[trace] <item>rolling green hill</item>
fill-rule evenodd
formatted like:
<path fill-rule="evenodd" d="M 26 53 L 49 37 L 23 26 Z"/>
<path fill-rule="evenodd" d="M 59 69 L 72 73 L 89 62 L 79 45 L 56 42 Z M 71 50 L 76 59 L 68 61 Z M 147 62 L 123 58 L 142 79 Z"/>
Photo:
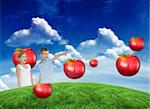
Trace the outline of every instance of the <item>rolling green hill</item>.
<path fill-rule="evenodd" d="M 52 94 L 49 98 L 45 99 L 40 99 L 35 97 L 33 91 L 32 92 L 33 87 L 26 87 L 18 89 L 19 88 L 0 92 L 0 109 L 148 109 L 150 101 L 150 94 L 130 89 L 116 86 L 100 84 L 90 83 L 53 83 L 52 85 L 53 89 L 53 93 Z"/>

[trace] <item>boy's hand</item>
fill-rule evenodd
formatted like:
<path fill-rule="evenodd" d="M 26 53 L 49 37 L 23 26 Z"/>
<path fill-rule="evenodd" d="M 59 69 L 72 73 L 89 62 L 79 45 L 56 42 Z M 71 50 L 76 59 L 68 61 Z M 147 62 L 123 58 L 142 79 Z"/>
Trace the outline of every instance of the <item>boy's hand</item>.
<path fill-rule="evenodd" d="M 65 52 L 62 54 L 66 56 L 68 54 Z"/>
<path fill-rule="evenodd" d="M 66 57 L 67 53 L 67 51 L 66 53 L 65 51 L 61 53 L 60 56 L 65 55 Z"/>

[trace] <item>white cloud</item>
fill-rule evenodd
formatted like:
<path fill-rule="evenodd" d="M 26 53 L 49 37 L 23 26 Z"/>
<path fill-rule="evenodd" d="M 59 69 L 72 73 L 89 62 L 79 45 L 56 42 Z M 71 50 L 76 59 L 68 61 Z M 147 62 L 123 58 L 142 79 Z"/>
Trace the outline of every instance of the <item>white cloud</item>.
<path fill-rule="evenodd" d="M 11 72 L 16 73 L 16 69 L 17 68 L 13 67 L 11 68 Z"/>
<path fill-rule="evenodd" d="M 80 59 L 84 60 L 84 59 L 80 53 L 81 52 L 79 52 L 71 45 L 65 45 L 65 49 L 67 52 L 68 53 L 73 57 L 71 58 Z"/>
<path fill-rule="evenodd" d="M 81 42 L 81 46 L 83 47 L 94 46 L 96 45 L 96 40 L 87 40 L 83 42 Z"/>
<path fill-rule="evenodd" d="M 133 52 L 129 47 L 125 45 L 124 41 L 120 40 L 116 34 L 110 29 L 108 29 L 104 27 L 103 28 L 99 28 L 98 31 L 98 37 L 96 39 L 92 40 L 87 40 L 83 42 L 81 42 L 77 48 L 77 49 L 81 54 L 82 55 L 88 59 L 89 58 L 93 58 L 99 55 L 107 55 L 116 57 L 121 54 L 124 53 L 133 53 Z"/>
<path fill-rule="evenodd" d="M 0 79 L 0 91 L 7 90 L 9 89 L 7 85 Z"/>
<path fill-rule="evenodd" d="M 62 45 L 64 45 L 68 43 L 68 40 L 67 40 L 61 39 L 63 40 L 60 40 L 59 44 Z"/>
<path fill-rule="evenodd" d="M 29 29 L 25 29 L 19 30 L 13 33 L 9 39 L 5 41 L 6 44 L 11 47 L 19 47 L 30 46 L 32 44 L 53 44 L 53 42 L 57 41 L 61 44 L 65 44 L 69 42 L 68 41 L 63 39 L 62 38 L 57 31 L 58 30 L 53 29 L 44 18 L 40 18 L 38 17 L 36 18 L 32 18 L 32 20 L 31 27 Z"/>
<path fill-rule="evenodd" d="M 119 57 L 117 56 L 123 53 L 128 53 L 126 54 L 130 53 L 134 53 L 133 52 L 129 47 L 124 45 L 125 46 L 115 47 L 108 49 L 107 48 L 105 53 L 108 55 L 111 55 L 115 57 Z"/>
<path fill-rule="evenodd" d="M 125 45 L 123 41 L 118 39 L 118 38 L 114 32 L 110 29 L 108 29 L 104 27 L 103 28 L 99 28 L 98 31 L 98 33 L 104 37 L 109 38 L 107 39 L 111 39 L 109 40 L 113 42 L 113 44 L 115 44 L 117 46 L 121 46 Z"/>
<path fill-rule="evenodd" d="M 6 79 L 10 77 L 10 75 L 9 74 L 5 74 L 1 76 L 2 79 Z"/>
<path fill-rule="evenodd" d="M 114 55 L 112 56 L 116 57 L 121 54 L 124 53 L 133 53 L 133 51 L 127 46 L 125 44 L 122 40 L 120 40 L 116 34 L 110 29 L 108 29 L 104 27 L 105 28 L 99 28 L 98 31 L 99 35 L 103 35 L 101 36 L 105 37 L 111 41 L 115 46 L 111 48 L 106 49 L 106 52 L 105 53 L 109 55 Z"/>

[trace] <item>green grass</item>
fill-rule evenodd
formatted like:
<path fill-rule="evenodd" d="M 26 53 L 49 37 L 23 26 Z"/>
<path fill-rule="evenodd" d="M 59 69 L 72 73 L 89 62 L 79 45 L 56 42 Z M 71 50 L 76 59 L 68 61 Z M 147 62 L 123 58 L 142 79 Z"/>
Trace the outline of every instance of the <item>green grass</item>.
<path fill-rule="evenodd" d="M 0 109 L 148 109 L 150 105 L 149 106 L 150 100 L 150 94 L 138 91 L 131 89 L 115 86 L 109 85 L 90 83 L 53 83 L 52 85 L 53 89 L 53 93 L 52 94 L 49 98 L 45 99 L 40 99 L 35 97 L 33 91 L 32 92 L 33 87 L 26 87 L 18 89 L 19 88 L 15 89 L 0 92 Z"/>

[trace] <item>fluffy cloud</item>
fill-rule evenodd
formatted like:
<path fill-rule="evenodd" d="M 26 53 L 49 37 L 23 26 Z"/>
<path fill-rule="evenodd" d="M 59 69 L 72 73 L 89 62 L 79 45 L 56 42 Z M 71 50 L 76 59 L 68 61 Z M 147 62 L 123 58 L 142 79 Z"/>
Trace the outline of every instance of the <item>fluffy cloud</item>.
<path fill-rule="evenodd" d="M 96 40 L 87 40 L 83 42 L 82 41 L 80 45 L 83 47 L 95 46 L 96 44 Z"/>
<path fill-rule="evenodd" d="M 119 57 L 117 56 L 123 53 L 133 53 L 133 51 L 131 51 L 131 49 L 127 46 L 123 45 L 125 46 L 115 47 L 108 49 L 107 48 L 105 54 L 109 55 L 113 55 L 115 57 Z"/>
<path fill-rule="evenodd" d="M 0 91 L 7 90 L 9 89 L 7 85 L 0 79 Z"/>
<path fill-rule="evenodd" d="M 98 34 L 101 35 L 111 41 L 114 45 L 118 46 L 122 46 L 125 45 L 123 41 L 118 39 L 118 38 L 115 34 L 111 29 L 108 29 L 104 27 L 103 28 L 99 28 L 98 30 Z"/>
<path fill-rule="evenodd" d="M 100 28 L 98 29 L 98 33 L 104 37 L 108 38 L 116 47 L 114 47 L 106 49 L 106 50 L 105 54 L 112 55 L 115 57 L 116 57 L 121 54 L 124 53 L 133 53 L 133 51 L 127 46 L 126 46 L 124 42 L 118 38 L 116 34 L 110 29 L 108 29 L 104 27 L 105 28 Z"/>
<path fill-rule="evenodd" d="M 89 58 L 97 57 L 99 55 L 107 55 L 111 56 L 116 57 L 121 54 L 124 53 L 133 53 L 133 52 L 129 47 L 125 45 L 124 41 L 120 40 L 116 34 L 110 29 L 108 29 L 104 27 L 105 28 L 99 28 L 98 31 L 98 37 L 96 39 L 92 40 L 87 40 L 83 42 L 81 42 L 77 48 L 78 51 L 81 52 L 81 53 L 84 57 Z"/>
<path fill-rule="evenodd" d="M 67 52 L 68 53 L 74 58 L 76 59 L 80 59 L 84 60 L 83 56 L 81 55 L 79 51 L 78 51 L 71 45 L 65 45 L 65 49 Z"/>
<path fill-rule="evenodd" d="M 10 77 L 10 75 L 8 74 L 3 75 L 1 77 L 2 79 L 6 79 Z"/>
<path fill-rule="evenodd" d="M 61 44 L 65 44 L 69 41 L 62 39 L 62 38 L 57 31 L 58 30 L 53 29 L 44 18 L 40 18 L 39 17 L 35 18 L 32 18 L 32 20 L 31 27 L 29 29 L 25 29 L 19 30 L 13 33 L 9 39 L 4 42 L 8 45 L 6 46 L 15 47 L 19 47 L 30 46 L 32 44 L 53 44 L 54 41 L 55 43 L 55 41 L 60 43 Z"/>
<path fill-rule="evenodd" d="M 11 70 L 11 72 L 16 73 L 16 69 L 17 68 L 13 67 L 9 70 Z"/>

